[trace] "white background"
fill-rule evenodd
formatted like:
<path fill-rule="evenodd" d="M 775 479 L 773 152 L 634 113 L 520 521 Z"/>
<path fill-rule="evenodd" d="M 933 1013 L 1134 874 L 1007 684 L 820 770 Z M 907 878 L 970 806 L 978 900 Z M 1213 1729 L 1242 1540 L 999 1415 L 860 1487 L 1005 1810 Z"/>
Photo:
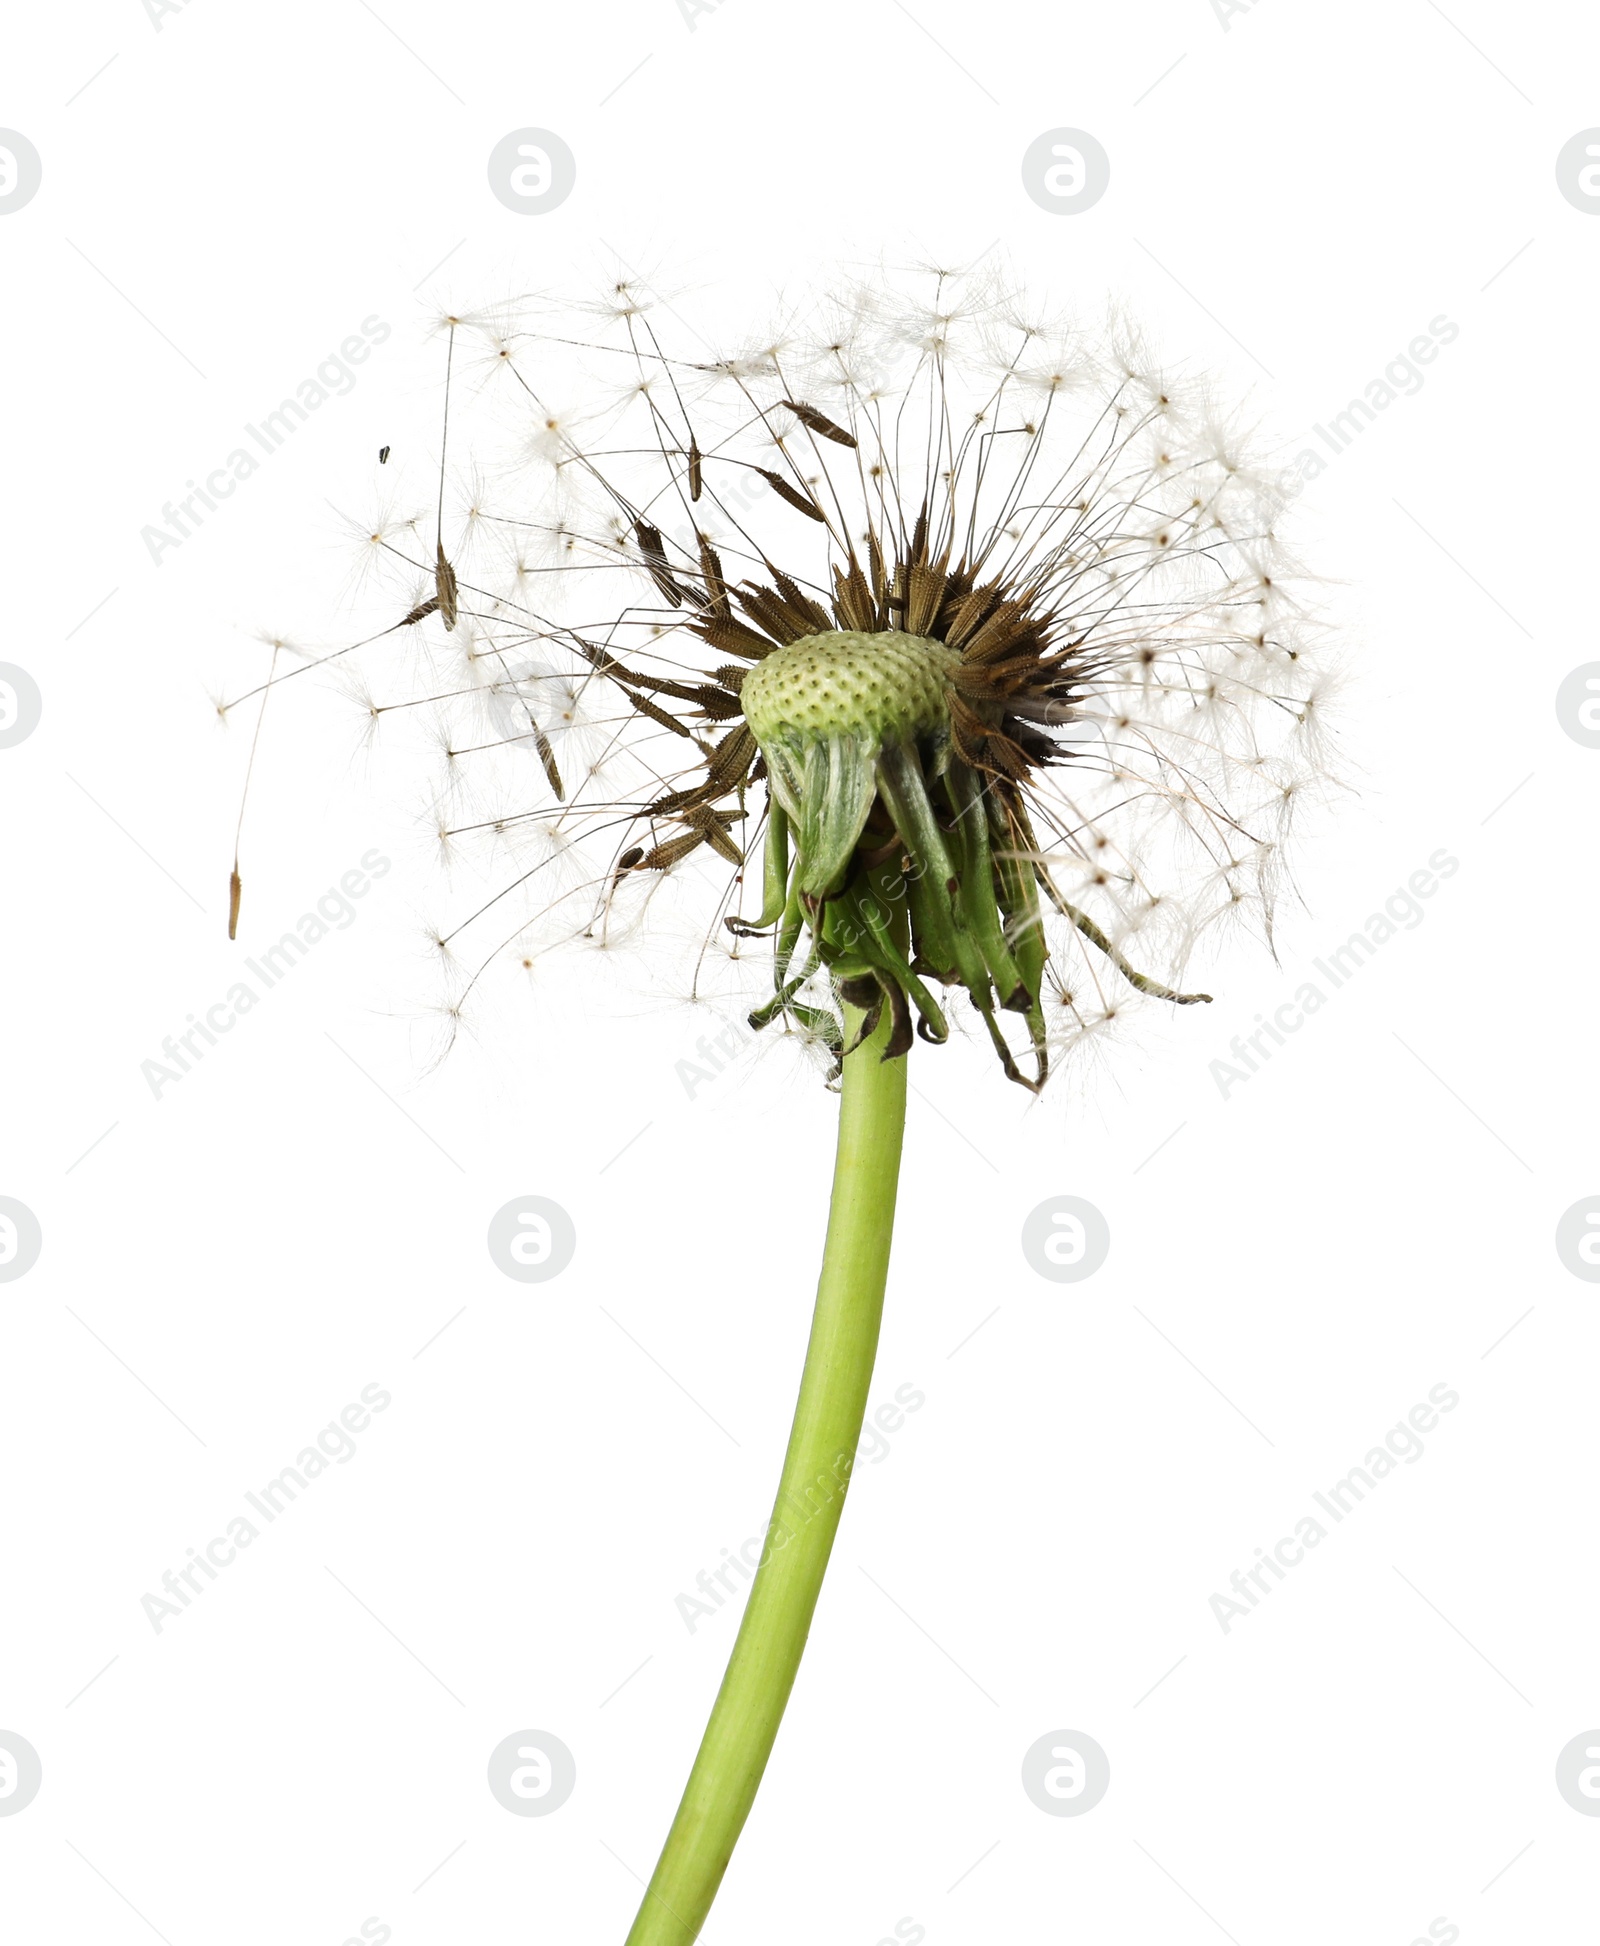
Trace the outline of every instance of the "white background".
<path fill-rule="evenodd" d="M 357 755 L 357 724 L 328 696 L 283 714 L 252 803 L 244 938 L 225 941 L 226 881 L 246 744 L 208 700 L 261 679 L 263 631 L 334 644 L 351 563 L 329 501 L 366 515 L 379 445 L 438 406 L 437 310 L 528 288 L 580 291 L 620 260 L 742 320 L 752 293 L 810 289 L 837 263 L 1006 251 L 1024 279 L 1095 307 L 1115 293 L 1296 450 L 1440 313 L 1460 336 L 1294 507 L 1291 535 L 1321 574 L 1354 677 L 1340 731 L 1354 795 L 1304 853 L 1279 965 L 1247 949 L 1205 970 L 1218 1003 L 1160 1020 L 1031 1106 L 978 1049 L 916 1050 L 904 1194 L 875 1399 L 909 1383 L 927 1396 L 854 1492 L 794 1703 L 706 1940 L 872 1946 L 909 1917 L 939 1946 L 1030 1940 L 1408 1943 L 1444 1917 L 1471 1943 L 1590 1937 L 1599 1828 L 1556 1792 L 1556 1752 L 1600 1721 L 1593 1525 L 1598 1292 L 1557 1260 L 1557 1218 L 1600 1186 L 1593 1136 L 1593 802 L 1599 755 L 1561 733 L 1555 687 L 1593 658 L 1594 259 L 1600 224 L 1557 193 L 1556 152 L 1599 118 L 1596 30 L 1576 13 L 1418 0 L 1311 11 L 1268 0 L 1221 23 L 1209 0 L 1115 10 L 732 0 L 687 22 L 676 0 L 557 10 L 388 1 L 253 9 L 97 0 L 8 23 L 0 115 L 44 156 L 43 190 L 1 223 L 6 650 L 44 690 L 42 727 L 0 758 L 9 936 L 0 1188 L 38 1213 L 44 1254 L 0 1295 L 4 1556 L 0 1722 L 40 1751 L 44 1789 L 0 1834 L 8 1939 L 339 1944 L 373 1916 L 409 1942 L 622 1940 L 733 1639 L 732 1607 L 689 1633 L 674 1599 L 765 1520 L 805 1338 L 835 1103 L 782 1053 L 749 1055 L 690 1102 L 674 1071 L 708 1021 L 583 964 L 553 971 L 427 1072 L 432 975 L 420 928 L 447 911 L 406 767 Z M 371 846 L 395 861 L 362 908 L 182 1082 L 154 1100 L 140 1066 Z M 391 340 L 201 531 L 154 566 L 139 531 L 371 314 Z M 1441 846 L 1461 870 L 1291 1044 L 1225 1101 L 1209 1065 Z M 370 1382 L 393 1400 L 338 1465 L 158 1635 L 140 1603 Z M 1461 1403 L 1326 1543 L 1225 1635 L 1209 1602 L 1439 1383 Z M 488 1751 L 521 1728 L 552 1731 L 576 1754 L 578 1789 L 552 1817 L 509 1817 L 484 1784 Z M 552 214 L 514 215 L 488 193 L 489 148 L 525 125 L 556 128 L 578 156 L 577 191 Z M 1047 214 L 1023 194 L 1021 151 L 1060 124 L 1091 129 L 1112 157 L 1111 191 L 1088 213 Z M 492 1212 L 531 1191 L 572 1211 L 579 1251 L 557 1282 L 513 1285 L 486 1253 Z M 1024 1216 L 1064 1192 L 1107 1213 L 1111 1258 L 1086 1284 L 1046 1284 L 1020 1254 Z M 1092 1814 L 1046 1818 L 1020 1788 L 1022 1751 L 1062 1727 L 1099 1739 L 1113 1780 Z"/>

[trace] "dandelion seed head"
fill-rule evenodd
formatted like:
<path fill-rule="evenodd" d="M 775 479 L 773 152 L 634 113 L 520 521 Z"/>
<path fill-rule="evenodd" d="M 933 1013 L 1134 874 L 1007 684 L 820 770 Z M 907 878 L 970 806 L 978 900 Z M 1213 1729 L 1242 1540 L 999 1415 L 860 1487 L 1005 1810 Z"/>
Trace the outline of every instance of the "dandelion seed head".
<path fill-rule="evenodd" d="M 759 706 L 792 643 L 931 641 L 944 701 L 903 724 L 880 697 L 871 736 L 907 739 L 932 808 L 931 846 L 967 845 L 980 816 L 990 857 L 964 856 L 1001 891 L 987 984 L 990 1033 L 1022 1032 L 1041 1062 L 1099 1044 L 1180 985 L 1193 961 L 1233 929 L 1269 936 L 1291 832 L 1331 791 L 1333 685 L 1309 576 L 1277 534 L 1277 505 L 1255 436 L 1119 315 L 1096 327 L 1047 317 L 1000 278 L 939 268 L 875 278 L 736 346 L 708 351 L 642 279 L 621 275 L 591 301 L 443 313 L 438 330 L 473 339 L 469 381 L 453 390 L 447 499 L 438 522 L 460 591 L 454 629 L 432 610 L 433 522 L 389 507 L 360 529 L 366 563 L 389 577 L 407 625 L 352 657 L 342 684 L 372 733 L 391 709 L 428 714 L 438 769 L 433 843 L 468 900 L 437 941 L 462 970 L 449 1030 L 495 964 L 529 975 L 557 948 L 613 955 L 649 939 L 644 979 L 660 985 L 664 940 L 676 941 L 687 996 L 753 1007 L 805 1054 L 831 1046 L 850 952 L 829 945 L 828 912 L 911 841 L 883 780 L 832 881 L 765 915 L 762 858 L 779 806 L 796 833 L 807 814 L 780 736 Z M 1036 1022 L 993 971 L 1048 941 L 1030 990 L 1049 997 Z M 921 934 L 923 965 L 893 979 L 928 994 L 958 977 Z M 821 703 L 794 736 L 835 736 Z M 979 810 L 961 809 L 960 778 L 978 779 Z"/>

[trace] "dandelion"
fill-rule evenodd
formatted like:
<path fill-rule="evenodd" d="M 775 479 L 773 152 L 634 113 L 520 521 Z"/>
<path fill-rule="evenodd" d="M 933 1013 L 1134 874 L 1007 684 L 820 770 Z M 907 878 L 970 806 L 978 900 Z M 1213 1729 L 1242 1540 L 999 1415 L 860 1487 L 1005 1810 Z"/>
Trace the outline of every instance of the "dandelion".
<path fill-rule="evenodd" d="M 493 964 L 533 965 L 556 944 L 614 946 L 695 923 L 695 983 L 717 966 L 758 981 L 749 1023 L 819 1053 L 841 1095 L 836 1169 L 815 1318 L 771 1529 L 724 1682 L 628 1946 L 686 1946 L 698 1936 L 757 1790 L 795 1675 L 852 1475 L 882 1314 L 911 1054 L 973 1022 L 1005 1077 L 1029 1090 L 1138 1006 L 1204 1003 L 1185 976 L 1201 942 L 1243 924 L 1269 937 L 1291 827 L 1325 780 L 1325 684 L 1297 570 L 1276 534 L 1273 486 L 1201 385 L 1160 367 L 1123 323 L 1090 330 L 1041 319 L 998 285 L 937 271 L 845 294 L 746 352 L 718 358 L 683 340 L 630 282 L 575 315 L 547 305 L 444 320 L 452 411 L 491 414 L 508 451 L 470 450 L 499 486 L 472 485 L 465 517 L 386 519 L 365 536 L 406 582 L 400 620 L 327 662 L 362 665 L 369 720 L 419 706 L 434 714 L 446 775 L 436 820 L 445 854 L 484 843 L 509 861 L 502 887 L 440 940 L 462 971 L 448 1010 L 454 1020 Z"/>

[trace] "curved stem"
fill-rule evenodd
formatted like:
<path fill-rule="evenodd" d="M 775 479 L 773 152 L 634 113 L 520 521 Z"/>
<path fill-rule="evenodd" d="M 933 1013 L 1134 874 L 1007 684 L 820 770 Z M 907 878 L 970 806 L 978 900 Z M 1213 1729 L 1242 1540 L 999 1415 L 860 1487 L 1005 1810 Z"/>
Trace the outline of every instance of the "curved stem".
<path fill-rule="evenodd" d="M 824 1258 L 800 1392 L 768 1536 L 729 1664 L 671 1830 L 626 1946 L 690 1946 L 700 1933 L 758 1789 L 797 1671 L 839 1522 L 862 1428 L 878 1338 L 889 1258 L 905 1113 L 906 1059 L 880 1059 L 891 1025 L 887 1011 L 875 1034 L 844 1059 L 837 1153 Z M 845 1045 L 859 1028 L 860 1015 L 847 1008 Z"/>

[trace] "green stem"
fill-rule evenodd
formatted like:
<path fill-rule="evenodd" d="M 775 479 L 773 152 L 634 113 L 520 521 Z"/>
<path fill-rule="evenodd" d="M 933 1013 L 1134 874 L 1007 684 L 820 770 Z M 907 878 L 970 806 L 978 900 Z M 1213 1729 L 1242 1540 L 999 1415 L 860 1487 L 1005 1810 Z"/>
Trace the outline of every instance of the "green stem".
<path fill-rule="evenodd" d="M 906 1103 L 906 1059 L 880 1059 L 891 1024 L 887 1008 L 876 1034 L 844 1060 L 837 1152 L 824 1258 L 800 1391 L 769 1533 L 728 1667 L 671 1830 L 626 1946 L 690 1946 L 700 1933 L 754 1799 L 798 1669 L 841 1514 L 861 1432 L 879 1333 L 893 1224 Z M 845 1045 L 859 1026 L 860 1015 L 847 1008 Z"/>

